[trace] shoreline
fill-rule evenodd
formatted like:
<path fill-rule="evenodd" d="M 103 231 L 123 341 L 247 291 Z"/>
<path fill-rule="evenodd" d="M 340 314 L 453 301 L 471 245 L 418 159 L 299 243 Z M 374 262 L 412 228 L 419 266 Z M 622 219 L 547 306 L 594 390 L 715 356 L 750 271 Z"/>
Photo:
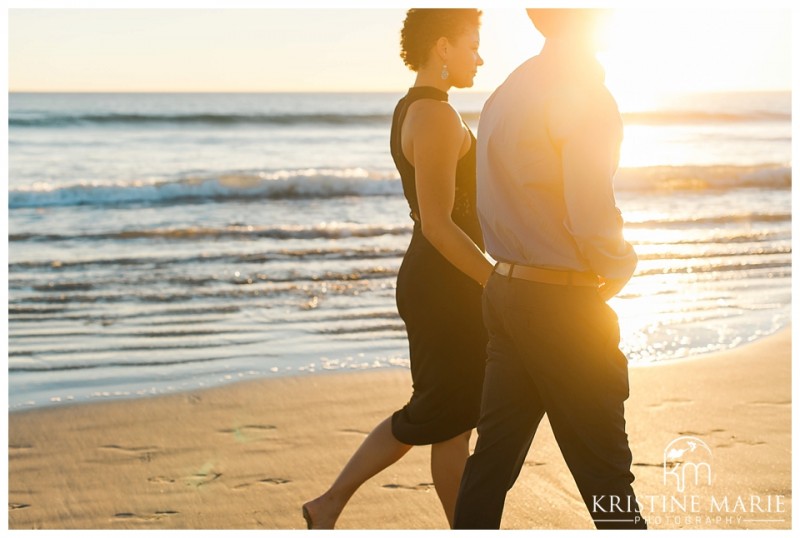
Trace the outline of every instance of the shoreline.
<path fill-rule="evenodd" d="M 304 529 L 300 504 L 323 491 L 372 427 L 405 403 L 411 392 L 408 369 L 381 370 L 245 380 L 220 386 L 143 398 L 82 402 L 9 412 L 9 528 L 198 529 Z M 775 334 L 726 351 L 630 369 L 631 397 L 626 403 L 627 429 L 634 457 L 635 491 L 644 504 L 651 528 L 791 528 L 791 326 Z M 399 462 L 372 479 L 358 491 L 338 521 L 341 529 L 444 529 L 447 525 L 430 480 L 428 450 L 418 446 Z M 508 495 L 502 529 L 594 528 L 544 419 L 517 483 Z M 710 446 L 714 484 L 683 492 L 663 482 L 662 455 L 671 439 L 694 436 Z M 698 507 L 675 506 L 671 497 L 698 496 Z M 749 505 L 740 511 L 736 499 L 751 500 L 756 495 L 762 512 Z M 727 513 L 712 510 L 727 498 Z M 709 505 L 712 495 L 719 504 Z"/>
<path fill-rule="evenodd" d="M 84 399 L 74 399 L 58 397 L 59 401 L 40 404 L 19 403 L 16 407 L 7 409 L 9 416 L 39 410 L 67 409 L 76 406 L 127 402 L 182 395 L 235 386 L 294 378 L 304 379 L 308 377 L 323 376 L 355 375 L 398 371 L 402 372 L 409 371 L 407 366 L 384 365 L 376 368 L 322 369 L 308 372 L 294 371 L 269 375 L 264 375 L 223 381 L 213 384 L 153 392 L 154 389 L 138 389 L 134 394 L 130 388 L 123 394 L 111 394 L 100 396 L 89 396 Z M 648 362 L 629 364 L 629 370 L 631 371 L 700 360 L 717 354 L 730 352 L 742 347 L 775 337 L 785 331 L 790 331 L 791 322 L 766 335 L 760 336 L 754 340 L 738 344 L 730 348 Z"/>

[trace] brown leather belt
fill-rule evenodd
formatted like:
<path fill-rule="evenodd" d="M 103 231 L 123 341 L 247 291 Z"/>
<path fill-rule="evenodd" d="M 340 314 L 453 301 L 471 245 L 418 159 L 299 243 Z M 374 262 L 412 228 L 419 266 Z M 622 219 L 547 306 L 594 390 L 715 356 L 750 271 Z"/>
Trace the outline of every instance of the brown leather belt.
<path fill-rule="evenodd" d="M 495 266 L 494 270 L 497 274 L 511 278 L 516 278 L 536 282 L 555 285 L 572 286 L 579 286 L 598 287 L 599 284 L 597 275 L 585 272 L 565 271 L 554 270 L 537 267 L 512 264 L 504 262 L 498 262 Z"/>

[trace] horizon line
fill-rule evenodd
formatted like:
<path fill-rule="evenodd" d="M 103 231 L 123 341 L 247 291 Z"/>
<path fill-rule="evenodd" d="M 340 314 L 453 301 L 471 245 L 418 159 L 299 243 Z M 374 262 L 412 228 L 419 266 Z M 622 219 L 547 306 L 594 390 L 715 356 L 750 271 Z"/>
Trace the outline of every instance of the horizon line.
<path fill-rule="evenodd" d="M 246 94 L 309 93 L 324 93 L 328 94 L 343 93 L 397 93 L 405 91 L 407 87 L 395 89 L 385 89 L 363 90 L 350 89 L 312 90 L 273 89 L 267 90 L 171 90 L 167 89 L 163 90 L 154 89 L 142 90 L 126 90 L 114 89 L 110 90 L 96 89 L 77 90 L 69 89 L 35 90 L 37 89 L 8 90 L 8 94 L 115 94 Z M 721 89 L 672 90 L 666 93 L 683 93 L 700 94 L 723 93 L 765 93 L 769 92 L 778 93 L 792 92 L 792 88 L 768 88 Z M 491 89 L 455 88 L 452 90 L 461 93 L 483 93 L 495 91 Z"/>

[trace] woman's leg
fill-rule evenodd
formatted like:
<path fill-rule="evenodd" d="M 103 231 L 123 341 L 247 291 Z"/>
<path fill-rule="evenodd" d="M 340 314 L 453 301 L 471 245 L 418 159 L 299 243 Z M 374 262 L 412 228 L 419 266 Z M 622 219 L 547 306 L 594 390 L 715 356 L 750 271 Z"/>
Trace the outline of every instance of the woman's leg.
<path fill-rule="evenodd" d="M 307 503 L 302 507 L 310 520 L 309 525 L 315 529 L 333 529 L 341 512 L 350 498 L 363 483 L 398 460 L 409 451 L 412 446 L 402 443 L 395 438 L 392 432 L 391 416 L 380 423 L 366 438 L 345 466 L 331 487 L 319 497 Z"/>
<path fill-rule="evenodd" d="M 434 485 L 445 512 L 450 528 L 453 524 L 455 507 L 461 480 L 466 462 L 469 455 L 469 442 L 471 430 L 443 442 L 433 444 L 431 450 L 431 469 Z"/>

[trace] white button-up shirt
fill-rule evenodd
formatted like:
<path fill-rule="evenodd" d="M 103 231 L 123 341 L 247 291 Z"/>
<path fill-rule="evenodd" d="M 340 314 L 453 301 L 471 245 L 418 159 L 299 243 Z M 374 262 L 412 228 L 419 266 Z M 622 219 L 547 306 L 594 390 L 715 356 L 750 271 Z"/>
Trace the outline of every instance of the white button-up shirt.
<path fill-rule="evenodd" d="M 612 183 L 618 164 L 622 132 L 622 122 L 616 103 L 604 84 L 604 71 L 589 50 L 575 50 L 566 42 L 548 38 L 540 54 L 530 59 L 517 68 L 486 102 L 480 117 L 477 148 L 477 206 L 488 254 L 499 261 L 563 270 L 590 271 L 606 278 L 629 278 L 635 269 L 637 258 L 632 246 L 623 239 L 621 214 L 616 206 Z"/>

